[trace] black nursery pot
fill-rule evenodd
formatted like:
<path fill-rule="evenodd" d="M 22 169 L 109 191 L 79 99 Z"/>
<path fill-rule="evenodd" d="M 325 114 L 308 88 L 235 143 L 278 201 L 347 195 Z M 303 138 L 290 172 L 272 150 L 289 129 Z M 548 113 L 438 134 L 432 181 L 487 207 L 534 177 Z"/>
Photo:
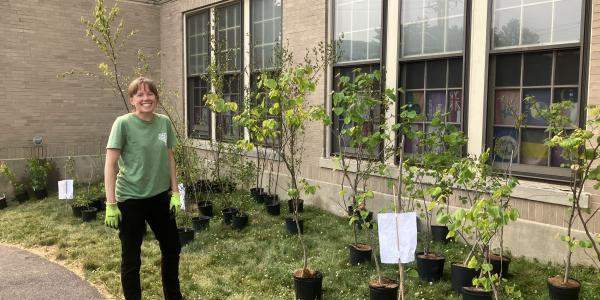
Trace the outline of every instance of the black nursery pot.
<path fill-rule="evenodd" d="M 547 283 L 548 287 L 550 300 L 575 300 L 579 299 L 579 294 L 581 287 L 581 283 L 574 279 L 570 278 L 568 279 L 577 282 L 578 286 L 569 287 L 565 286 L 556 286 L 550 282 L 551 278 L 549 278 Z"/>
<path fill-rule="evenodd" d="M 503 256 L 492 254 L 489 258 L 491 263 L 493 267 L 492 273 L 495 274 L 499 274 L 500 276 L 500 271 L 502 271 L 501 276 L 505 277 L 509 275 L 509 265 L 511 261 L 510 258 Z"/>
<path fill-rule="evenodd" d="M 323 276 L 320 271 L 316 271 L 315 277 L 311 278 L 303 278 L 297 277 L 293 275 L 294 280 L 295 294 L 295 300 L 322 300 L 322 282 Z"/>
<path fill-rule="evenodd" d="M 419 277 L 422 281 L 429 282 L 433 282 L 438 281 L 442 278 L 444 267 L 445 259 L 442 255 L 435 258 L 431 257 L 423 257 L 423 252 L 418 252 L 416 256 L 417 265 L 417 269 Z"/>
<path fill-rule="evenodd" d="M 209 227 L 210 219 L 210 217 L 208 216 L 201 216 L 197 217 L 193 217 L 192 220 L 192 225 L 194 230 L 196 231 L 200 231 L 205 229 Z"/>
<path fill-rule="evenodd" d="M 264 202 L 264 198 L 262 197 L 264 193 L 264 189 L 262 188 L 256 188 L 256 187 L 250 189 L 250 193 L 255 202 L 260 203 Z"/>
<path fill-rule="evenodd" d="M 22 203 L 28 200 L 28 196 L 27 191 L 24 191 L 20 193 L 15 195 L 15 199 L 20 203 Z"/>
<path fill-rule="evenodd" d="M 478 275 L 477 270 L 465 267 L 460 263 L 452 263 L 451 266 L 451 281 L 452 289 L 457 293 L 461 293 L 463 287 L 468 287 L 472 286 L 472 279 Z"/>
<path fill-rule="evenodd" d="M 294 204 L 292 200 L 290 200 L 292 199 L 288 200 L 288 212 L 290 213 L 294 213 Z M 303 201 L 301 198 L 298 202 L 298 213 L 303 212 Z"/>
<path fill-rule="evenodd" d="M 351 244 L 348 246 L 349 252 L 349 261 L 351 265 L 357 265 L 361 263 L 369 262 L 371 258 L 372 254 L 372 248 L 370 245 L 364 244 Z"/>
<path fill-rule="evenodd" d="M 5 196 L 1 197 L 0 198 L 0 209 L 5 209 L 7 206 L 7 201 Z"/>
<path fill-rule="evenodd" d="M 432 239 L 435 242 L 443 242 L 441 243 L 446 244 L 451 240 L 447 238 L 446 237 L 449 231 L 447 226 L 437 225 L 431 225 L 431 229 Z"/>
<path fill-rule="evenodd" d="M 240 230 L 246 227 L 248 223 L 249 218 L 247 213 L 241 213 L 234 215 L 232 218 L 232 225 L 235 229 Z"/>
<path fill-rule="evenodd" d="M 90 222 L 96 219 L 97 214 L 98 210 L 96 207 L 89 207 L 81 210 L 81 217 L 82 221 L 86 222 Z"/>
<path fill-rule="evenodd" d="M 288 232 L 288 233 L 293 234 L 298 234 L 298 231 L 297 224 L 292 217 L 286 217 L 285 220 L 285 225 Z M 298 220 L 298 224 L 300 228 L 300 233 L 303 233 L 303 221 L 304 220 L 300 219 Z"/>
<path fill-rule="evenodd" d="M 191 228 L 184 227 L 182 228 L 178 228 L 179 239 L 180 241 L 181 246 L 183 246 L 194 240 L 195 233 L 193 229 Z"/>
<path fill-rule="evenodd" d="M 92 205 L 94 207 L 98 209 L 98 211 L 104 211 L 105 209 L 105 204 L 106 198 L 104 197 L 99 197 L 97 198 L 96 198 Z"/>
<path fill-rule="evenodd" d="M 213 215 L 213 206 L 212 202 L 207 200 L 208 201 L 200 201 L 197 203 L 199 211 L 205 216 L 212 217 Z"/>
<path fill-rule="evenodd" d="M 276 216 L 280 215 L 280 206 L 281 206 L 279 201 L 275 201 L 270 203 L 265 203 L 265 207 L 268 214 L 271 215 Z"/>
<path fill-rule="evenodd" d="M 39 190 L 33 190 L 35 198 L 38 199 L 42 199 L 46 198 L 48 194 L 47 189 L 43 189 Z"/>
<path fill-rule="evenodd" d="M 87 207 L 75 206 L 71 206 L 72 210 L 72 212 L 73 216 L 77 218 L 81 218 L 82 216 L 82 210 L 87 209 Z"/>
<path fill-rule="evenodd" d="M 477 288 L 469 287 L 463 287 L 462 292 L 463 297 L 461 298 L 464 300 L 492 300 L 492 292 L 490 291 L 483 291 Z"/>
<path fill-rule="evenodd" d="M 391 281 L 397 284 L 396 285 L 395 287 L 375 286 L 373 286 L 372 283 L 369 283 L 370 296 L 370 300 L 396 300 L 398 297 L 398 290 L 399 286 L 398 286 L 396 281 L 385 278 L 383 278 L 387 281 Z"/>
<path fill-rule="evenodd" d="M 234 215 L 238 213 L 239 210 L 235 208 L 230 207 L 222 210 L 223 218 L 223 222 L 228 225 L 231 224 L 232 219 Z"/>

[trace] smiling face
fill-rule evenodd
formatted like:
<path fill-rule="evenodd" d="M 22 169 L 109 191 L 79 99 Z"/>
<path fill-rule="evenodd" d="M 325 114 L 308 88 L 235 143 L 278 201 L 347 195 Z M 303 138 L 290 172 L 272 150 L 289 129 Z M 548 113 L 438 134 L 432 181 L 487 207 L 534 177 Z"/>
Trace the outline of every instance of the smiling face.
<path fill-rule="evenodd" d="M 135 108 L 135 112 L 138 113 L 146 114 L 150 113 L 154 113 L 157 103 L 157 96 L 149 87 L 147 83 L 140 83 L 139 87 L 135 93 L 130 97 L 130 102 Z"/>

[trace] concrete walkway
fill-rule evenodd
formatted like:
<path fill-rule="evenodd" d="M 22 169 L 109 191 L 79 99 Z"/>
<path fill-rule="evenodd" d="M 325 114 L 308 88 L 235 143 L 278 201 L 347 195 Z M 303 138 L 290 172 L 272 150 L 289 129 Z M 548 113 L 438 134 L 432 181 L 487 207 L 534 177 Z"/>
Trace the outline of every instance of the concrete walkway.
<path fill-rule="evenodd" d="M 9 299 L 27 300 L 30 299 L 50 299 L 54 300 L 63 299 L 76 299 L 99 300 L 104 299 L 96 289 L 75 274 L 63 267 L 34 254 L 17 248 L 0 245 L 0 300 Z"/>

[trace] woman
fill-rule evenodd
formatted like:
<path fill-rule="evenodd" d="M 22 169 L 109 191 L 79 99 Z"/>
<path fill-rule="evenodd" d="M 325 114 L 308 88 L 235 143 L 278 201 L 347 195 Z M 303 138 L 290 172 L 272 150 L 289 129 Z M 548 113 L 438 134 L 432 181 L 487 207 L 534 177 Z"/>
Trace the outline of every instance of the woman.
<path fill-rule="evenodd" d="M 176 138 L 169 119 L 163 115 L 155 113 L 159 97 L 156 86 L 150 79 L 141 77 L 132 81 L 128 88 L 129 100 L 135 112 L 118 117 L 114 123 L 108 140 L 105 169 L 106 207 L 105 225 L 119 230 L 119 237 L 121 241 L 121 280 L 125 299 L 141 299 L 140 273 L 141 259 L 141 246 L 147 222 L 159 243 L 162 257 L 161 270 L 164 299 L 182 299 L 178 276 L 180 246 L 175 218 L 175 214 L 180 202 L 177 186 L 175 163 L 172 150 L 176 143 Z"/>

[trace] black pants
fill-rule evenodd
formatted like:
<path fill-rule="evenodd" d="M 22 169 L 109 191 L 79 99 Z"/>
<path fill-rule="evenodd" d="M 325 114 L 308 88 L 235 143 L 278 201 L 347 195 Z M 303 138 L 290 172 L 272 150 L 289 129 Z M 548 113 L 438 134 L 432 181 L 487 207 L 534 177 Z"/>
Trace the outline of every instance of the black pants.
<path fill-rule="evenodd" d="M 144 199 L 131 199 L 118 203 L 122 216 L 119 233 L 119 237 L 121 241 L 121 279 L 125 300 L 136 300 L 141 299 L 140 270 L 141 262 L 141 246 L 145 230 L 145 223 L 148 223 L 159 243 L 162 257 L 161 264 L 161 272 L 164 297 L 168 300 L 178 300 L 182 298 L 178 276 L 179 258 L 181 248 L 175 218 L 168 208 L 170 200 L 168 190 L 150 198 Z"/>

